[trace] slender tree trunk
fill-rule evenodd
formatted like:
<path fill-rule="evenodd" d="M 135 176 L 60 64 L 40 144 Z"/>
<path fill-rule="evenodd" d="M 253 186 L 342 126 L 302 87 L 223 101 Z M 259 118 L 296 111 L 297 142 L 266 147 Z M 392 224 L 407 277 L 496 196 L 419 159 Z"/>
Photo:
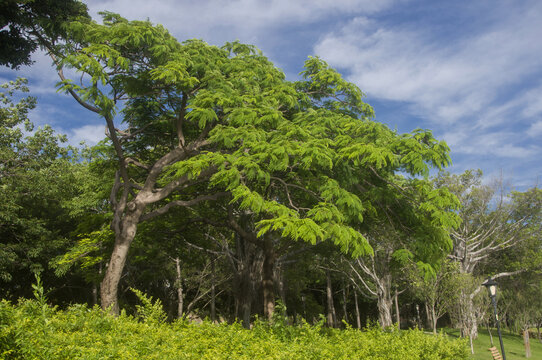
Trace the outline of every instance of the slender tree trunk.
<path fill-rule="evenodd" d="M 183 316 L 184 308 L 183 310 L 184 302 L 184 298 L 182 281 L 182 277 L 180 264 L 180 260 L 178 257 L 174 259 L 175 263 L 176 273 L 176 279 L 175 284 L 177 288 L 177 295 L 178 299 L 177 314 L 178 318 L 182 318 Z"/>
<path fill-rule="evenodd" d="M 419 308 L 419 304 L 417 304 L 415 305 L 416 311 L 416 318 L 417 328 L 420 329 L 422 324 L 421 319 Z"/>
<path fill-rule="evenodd" d="M 531 352 L 529 335 L 529 331 L 528 329 L 524 329 L 523 332 L 523 336 L 525 351 L 525 356 L 526 358 L 530 358 L 531 356 Z"/>
<path fill-rule="evenodd" d="M 398 300 L 398 293 L 396 290 L 394 297 L 395 310 L 396 318 L 397 328 L 400 329 L 400 312 Z"/>
<path fill-rule="evenodd" d="M 282 266 L 277 266 L 276 273 L 277 273 L 276 278 L 277 276 L 278 280 L 279 295 L 281 299 L 283 305 L 286 306 L 286 286 L 284 276 L 284 270 Z"/>
<path fill-rule="evenodd" d="M 243 325 L 246 329 L 250 329 L 250 321 L 252 300 L 252 296 L 250 274 L 247 268 L 242 275 L 241 285 L 240 289 L 239 300 L 240 305 L 239 308 L 242 321 Z"/>
<path fill-rule="evenodd" d="M 330 272 L 326 269 L 326 281 L 327 279 L 326 286 L 327 308 L 327 322 L 329 327 L 336 327 L 336 314 L 333 301 L 333 296 L 331 278 Z"/>
<path fill-rule="evenodd" d="M 492 348 L 494 345 L 493 338 L 489 324 L 488 322 L 487 327 L 488 333 L 490 337 L 490 342 Z"/>
<path fill-rule="evenodd" d="M 275 306 L 274 275 L 275 255 L 272 238 L 269 233 L 268 235 L 264 236 L 264 255 L 262 277 L 263 296 L 264 308 L 264 316 L 271 321 Z"/>
<path fill-rule="evenodd" d="M 471 333 L 469 330 L 469 343 L 472 356 L 473 355 L 474 355 L 473 338 Z"/>
<path fill-rule="evenodd" d="M 211 309 L 211 321 L 214 322 L 216 321 L 216 301 L 215 280 L 215 260 L 213 259 L 211 263 L 211 301 L 210 305 Z"/>
<path fill-rule="evenodd" d="M 96 283 L 93 283 L 92 286 L 92 306 L 95 306 L 98 302 L 98 287 Z"/>
<path fill-rule="evenodd" d="M 301 297 L 303 308 L 303 317 L 306 321 L 307 318 L 306 307 L 306 299 L 305 295 L 302 294 Z"/>
<path fill-rule="evenodd" d="M 433 334 L 436 335 L 437 333 L 437 322 L 438 320 L 436 314 L 434 305 L 432 306 L 431 307 L 431 312 L 432 324 Z"/>
<path fill-rule="evenodd" d="M 342 294 L 343 296 L 343 310 L 344 318 L 343 318 L 346 323 L 348 323 L 347 303 L 346 288 L 346 284 L 343 284 Z"/>
<path fill-rule="evenodd" d="M 428 301 L 425 301 L 424 303 L 426 319 L 426 327 L 429 328 L 427 329 L 432 328 L 433 320 L 432 322 L 431 314 L 429 308 Z"/>
<path fill-rule="evenodd" d="M 358 301 L 358 297 L 357 293 L 354 288 L 355 312 L 356 310 L 356 320 L 358 329 L 361 329 L 361 321 L 359 308 Z"/>

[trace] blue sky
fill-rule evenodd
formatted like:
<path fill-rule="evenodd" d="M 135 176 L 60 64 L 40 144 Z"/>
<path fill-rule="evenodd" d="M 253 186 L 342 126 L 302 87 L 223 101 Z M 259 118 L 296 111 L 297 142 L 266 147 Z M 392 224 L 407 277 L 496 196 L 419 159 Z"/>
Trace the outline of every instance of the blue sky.
<path fill-rule="evenodd" d="M 460 0 L 449 1 L 369 0 L 200 0 L 196 1 L 180 0 L 85 0 L 93 17 L 98 19 L 98 11 L 107 10 L 117 12 L 130 19 L 147 19 L 162 24 L 180 40 L 199 38 L 216 45 L 236 39 L 258 46 L 291 80 L 295 80 L 307 55 L 318 55 L 340 71 L 346 78 L 355 83 L 365 92 L 367 102 L 375 108 L 377 120 L 403 132 L 420 127 L 432 130 L 437 138 L 445 140 L 452 149 L 453 166 L 449 170 L 458 173 L 471 168 L 482 168 L 488 180 L 503 174 L 505 180 L 520 190 L 536 185 L 542 174 L 542 53 L 542 1 Z M 17 74 L 6 69 L 0 70 L 0 78 L 5 79 L 19 75 L 29 77 L 32 92 L 38 96 L 38 109 L 31 115 L 37 124 L 50 124 L 59 131 L 67 134 L 74 145 L 83 139 L 92 144 L 104 136 L 104 124 L 100 119 L 85 111 L 67 96 L 55 93 L 56 75 L 45 56 L 37 54 L 34 67 L 21 69 Z"/>

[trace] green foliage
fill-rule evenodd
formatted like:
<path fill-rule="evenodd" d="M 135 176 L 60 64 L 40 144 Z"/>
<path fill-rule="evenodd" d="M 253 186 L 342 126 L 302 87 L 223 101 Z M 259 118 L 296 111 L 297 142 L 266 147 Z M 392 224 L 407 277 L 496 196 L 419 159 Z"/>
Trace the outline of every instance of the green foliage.
<path fill-rule="evenodd" d="M 150 166 L 162 156 L 179 146 L 184 150 L 182 160 L 169 163 L 156 181 L 165 188 L 186 176 L 191 181 L 205 183 L 198 190 L 198 194 L 227 190 L 232 196 L 230 205 L 256 215 L 254 232 L 261 236 L 270 231 L 276 231 L 286 237 L 311 243 L 328 240 L 355 256 L 371 254 L 372 249 L 363 234 L 368 227 L 390 215 L 378 210 L 384 199 L 402 198 L 401 189 L 405 182 L 395 174 L 401 172 L 413 177 L 426 176 L 432 167 L 442 168 L 450 163 L 448 146 L 434 139 L 430 131 L 418 129 L 410 134 L 399 135 L 382 124 L 370 120 L 374 115 L 372 108 L 363 102 L 361 90 L 316 56 L 305 61 L 303 80 L 292 83 L 255 47 L 237 42 L 229 43 L 220 48 L 195 40 L 179 43 L 161 26 L 145 21 L 129 21 L 116 14 L 104 13 L 104 24 L 82 22 L 70 24 L 70 39 L 63 50 L 61 65 L 74 68 L 86 79 L 78 85 L 67 80 L 59 84 L 59 90 L 76 92 L 81 100 L 96 108 L 101 115 L 111 120 L 116 113 L 117 94 L 124 94 L 124 121 L 139 134 L 122 143 L 124 154 Z M 423 181 L 408 185 L 406 192 L 417 192 L 415 201 L 403 201 L 402 206 L 422 210 L 421 218 L 431 218 L 423 230 L 442 229 L 456 225 L 450 211 L 454 204 L 449 194 L 440 192 L 427 194 L 415 187 Z M 436 247 L 443 248 L 443 231 L 434 230 L 423 242 L 437 242 Z M 147 183 L 141 168 L 129 169 L 131 178 L 141 186 Z M 405 214 L 398 213 L 395 220 L 400 222 Z"/>
<path fill-rule="evenodd" d="M 153 302 L 152 296 L 148 296 L 141 291 L 133 288 L 129 288 L 137 297 L 142 304 L 143 305 L 136 305 L 137 314 L 139 318 L 145 322 L 156 323 L 163 323 L 166 319 L 166 314 L 164 313 L 161 301 L 158 299 Z"/>
<path fill-rule="evenodd" d="M 2 225 L 0 229 L 0 288 L 5 297 L 17 298 L 25 293 L 12 290 L 30 288 L 31 274 L 46 269 L 50 260 L 66 247 L 67 237 L 73 226 L 64 202 L 77 194 L 75 174 L 81 166 L 75 161 L 77 153 L 74 148 L 62 146 L 67 137 L 57 134 L 48 126 L 33 131 L 33 126 L 28 117 L 29 111 L 35 107 L 35 100 L 31 97 L 23 97 L 15 101 L 19 95 L 27 93 L 26 80 L 20 79 L 1 86 L 0 96 L 0 221 Z M 13 284 L 13 279 L 17 279 L 17 284 Z M 31 133 L 26 136 L 23 130 Z"/>
<path fill-rule="evenodd" d="M 159 322 L 140 322 L 124 313 L 115 318 L 96 308 L 90 309 L 83 305 L 74 305 L 64 311 L 52 310 L 48 317 L 49 322 L 44 324 L 32 310 L 35 305 L 33 301 L 24 301 L 15 306 L 3 300 L 0 304 L 0 353 L 4 359 L 38 358 L 55 359 L 102 359 L 106 358 L 127 359 L 139 358 L 154 359 L 352 359 L 382 360 L 387 359 L 415 360 L 422 359 L 432 360 L 445 359 L 454 360 L 467 359 L 467 348 L 464 341 L 451 341 L 445 335 L 429 336 L 418 330 L 384 332 L 374 327 L 363 331 L 351 329 L 341 330 L 323 328 L 322 325 L 312 326 L 305 324 L 294 326 L 277 321 L 272 324 L 258 322 L 251 331 L 242 328 L 240 324 L 227 325 L 223 324 L 217 325 L 206 322 L 199 324 L 190 324 L 184 321 L 178 321 L 171 324 Z M 48 330 L 46 337 L 42 336 L 45 325 Z"/>
<path fill-rule="evenodd" d="M 99 230 L 80 235 L 76 243 L 65 253 L 52 260 L 52 263 L 55 268 L 55 272 L 57 276 L 62 276 L 76 263 L 80 264 L 81 269 L 85 269 L 90 268 L 99 263 L 104 261 L 104 255 L 102 249 L 107 245 L 111 244 L 114 238 L 113 233 L 110 229 L 104 226 Z"/>
<path fill-rule="evenodd" d="M 47 44 L 52 45 L 57 39 L 65 34 L 65 26 L 68 21 L 81 17 L 88 17 L 86 5 L 79 1 L 75 0 L 3 0 L 0 6 L 1 15 L 0 20 L 0 65 L 9 66 L 16 69 L 23 65 L 31 65 L 31 54 L 41 45 Z"/>

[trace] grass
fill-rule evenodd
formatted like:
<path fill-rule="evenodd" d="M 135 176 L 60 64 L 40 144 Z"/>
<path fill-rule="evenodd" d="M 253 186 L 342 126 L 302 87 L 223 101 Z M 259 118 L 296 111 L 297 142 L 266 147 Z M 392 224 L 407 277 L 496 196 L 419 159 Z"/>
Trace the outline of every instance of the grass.
<path fill-rule="evenodd" d="M 502 333 L 504 347 L 507 360 L 525 360 L 525 350 L 522 337 L 516 334 L 512 334 L 505 329 Z M 479 329 L 479 335 L 477 339 L 473 341 L 473 345 L 475 354 L 472 355 L 472 359 L 479 360 L 492 360 L 491 353 L 487 350 L 491 346 L 490 339 L 487 329 Z M 542 360 L 542 344 L 535 338 L 530 338 L 531 356 L 528 360 Z M 497 329 L 491 329 L 494 344 L 500 352 L 500 347 Z M 459 331 L 457 330 L 448 329 L 444 331 L 451 337 L 459 337 Z"/>

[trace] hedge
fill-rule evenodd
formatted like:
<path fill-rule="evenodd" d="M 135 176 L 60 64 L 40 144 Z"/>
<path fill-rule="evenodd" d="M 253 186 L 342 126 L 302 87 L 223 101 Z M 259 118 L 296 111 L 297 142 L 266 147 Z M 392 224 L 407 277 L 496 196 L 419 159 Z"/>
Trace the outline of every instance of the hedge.
<path fill-rule="evenodd" d="M 342 330 L 325 328 L 322 323 L 315 325 L 284 325 L 284 318 L 277 317 L 273 323 L 256 322 L 252 330 L 246 330 L 239 324 L 214 324 L 208 321 L 198 324 L 179 320 L 171 323 L 165 322 L 158 304 L 149 302 L 140 308 L 139 316 L 130 316 L 123 312 L 120 316 L 114 317 L 96 307 L 91 309 L 85 305 L 74 305 L 64 310 L 51 307 L 39 300 L 23 300 L 14 305 L 4 300 L 0 301 L 0 359 L 199 359 L 245 359 L 249 360 L 266 359 L 362 359 L 370 360 L 385 359 L 409 360 L 414 359 L 436 360 L 441 359 L 459 360 L 468 358 L 468 349 L 464 341 L 451 340 L 444 335 L 427 335 L 417 330 L 395 331 L 383 331 L 374 326 L 362 331 L 350 328 Z"/>

